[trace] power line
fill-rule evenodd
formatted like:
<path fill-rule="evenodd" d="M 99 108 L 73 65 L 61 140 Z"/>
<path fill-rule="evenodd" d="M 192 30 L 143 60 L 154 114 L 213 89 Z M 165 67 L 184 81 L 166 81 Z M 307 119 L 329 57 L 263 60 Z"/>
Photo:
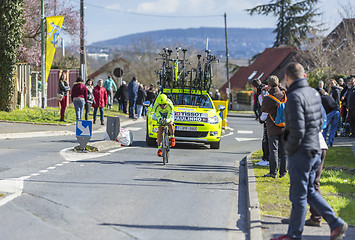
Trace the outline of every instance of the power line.
<path fill-rule="evenodd" d="M 125 11 L 123 10 L 106 8 L 104 7 L 88 3 L 85 3 L 85 5 L 106 10 L 123 13 L 126 14 L 134 15 L 151 17 L 170 18 L 206 18 L 219 17 L 223 17 L 223 15 L 209 15 L 191 16 L 186 16 L 162 15 L 147 14 L 134 12 Z"/>

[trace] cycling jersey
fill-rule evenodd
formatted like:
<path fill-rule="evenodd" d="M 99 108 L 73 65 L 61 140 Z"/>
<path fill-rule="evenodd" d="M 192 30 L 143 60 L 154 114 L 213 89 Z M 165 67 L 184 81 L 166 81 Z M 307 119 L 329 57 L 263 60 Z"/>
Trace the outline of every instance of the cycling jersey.
<path fill-rule="evenodd" d="M 165 118 L 167 120 L 167 124 L 168 123 L 174 120 L 174 107 L 172 101 L 169 99 L 167 99 L 167 105 L 163 110 L 160 106 L 156 101 L 153 107 L 153 110 L 156 116 L 158 123 L 161 118 Z"/>

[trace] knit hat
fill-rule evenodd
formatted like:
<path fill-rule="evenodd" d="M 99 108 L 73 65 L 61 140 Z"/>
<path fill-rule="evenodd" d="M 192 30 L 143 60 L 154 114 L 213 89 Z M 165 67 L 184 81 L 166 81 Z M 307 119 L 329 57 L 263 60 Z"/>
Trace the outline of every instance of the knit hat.
<path fill-rule="evenodd" d="M 268 85 L 271 87 L 277 87 L 279 85 L 279 81 L 278 77 L 274 75 L 270 75 L 267 80 Z"/>

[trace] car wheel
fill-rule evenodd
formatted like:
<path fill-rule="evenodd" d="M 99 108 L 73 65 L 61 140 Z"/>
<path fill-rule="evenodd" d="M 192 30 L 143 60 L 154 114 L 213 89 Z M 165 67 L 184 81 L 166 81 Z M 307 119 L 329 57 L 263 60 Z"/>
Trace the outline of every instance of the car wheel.
<path fill-rule="evenodd" d="M 210 144 L 210 148 L 213 149 L 219 149 L 220 147 L 220 141 L 216 142 L 211 142 Z"/>
<path fill-rule="evenodd" d="M 146 137 L 146 145 L 149 146 L 156 146 L 156 139 L 155 138 L 151 138 L 147 136 Z"/>

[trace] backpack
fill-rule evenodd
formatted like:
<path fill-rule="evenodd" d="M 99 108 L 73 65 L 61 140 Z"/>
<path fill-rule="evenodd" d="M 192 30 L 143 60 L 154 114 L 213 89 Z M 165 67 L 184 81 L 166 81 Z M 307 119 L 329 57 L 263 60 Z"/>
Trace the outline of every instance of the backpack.
<path fill-rule="evenodd" d="M 278 103 L 277 110 L 277 112 L 275 120 L 273 118 L 269 113 L 268 117 L 269 115 L 272 121 L 273 121 L 275 125 L 281 127 L 285 127 L 285 119 L 284 114 L 285 104 L 287 100 L 286 94 L 284 91 L 284 97 L 281 101 L 279 100 L 275 97 L 271 95 L 266 96 L 266 97 L 270 97 L 273 100 Z"/>

